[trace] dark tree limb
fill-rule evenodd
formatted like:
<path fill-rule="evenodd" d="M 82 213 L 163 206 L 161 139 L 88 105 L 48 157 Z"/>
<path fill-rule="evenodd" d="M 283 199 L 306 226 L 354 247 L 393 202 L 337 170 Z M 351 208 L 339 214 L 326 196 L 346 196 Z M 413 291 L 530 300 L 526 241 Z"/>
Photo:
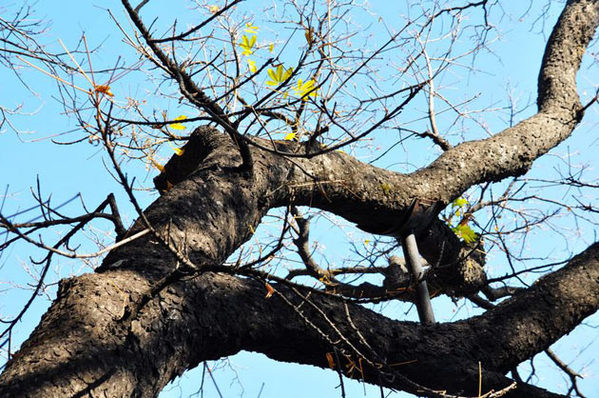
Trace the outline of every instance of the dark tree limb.
<path fill-rule="evenodd" d="M 379 383 L 382 371 L 384 386 L 412 390 L 399 375 L 430 387 L 474 395 L 473 389 L 477 384 L 477 362 L 483 363 L 484 391 L 506 387 L 511 381 L 500 375 L 519 361 L 545 349 L 559 336 L 568 332 L 599 307 L 599 245 L 595 244 L 572 260 L 565 268 L 543 279 L 526 291 L 484 315 L 475 319 L 431 326 L 393 321 L 361 307 L 326 296 L 312 295 L 309 299 L 320 311 L 303 304 L 300 314 L 288 305 L 288 301 L 299 307 L 306 300 L 305 296 L 284 285 L 273 285 L 278 294 L 267 300 L 262 282 L 221 274 L 207 273 L 194 279 L 169 286 L 130 323 L 122 320 L 127 307 L 149 284 L 139 271 L 116 270 L 74 278 L 62 282 L 57 300 L 32 337 L 2 375 L 0 392 L 3 397 L 24 396 L 47 397 L 64 396 L 90 388 L 96 393 L 104 392 L 110 396 L 132 395 L 152 396 L 174 376 L 204 360 L 210 360 L 245 350 L 262 352 L 274 359 L 327 367 L 326 353 L 336 348 L 354 360 L 358 359 L 343 342 L 331 347 L 321 333 L 338 340 L 337 332 L 354 341 L 365 340 L 376 352 L 376 358 L 368 358 L 375 364 L 384 359 L 382 369 L 365 368 L 365 381 Z M 521 384 L 510 396 L 557 396 Z M 397 367 L 391 364 L 415 360 L 415 362 Z M 303 318 L 310 319 L 314 326 L 307 327 Z M 349 307 L 350 319 L 346 316 L 345 305 Z M 548 307 L 553 316 L 547 320 Z M 115 294 L 115 285 L 122 294 Z M 332 330 L 329 320 L 336 326 Z"/>

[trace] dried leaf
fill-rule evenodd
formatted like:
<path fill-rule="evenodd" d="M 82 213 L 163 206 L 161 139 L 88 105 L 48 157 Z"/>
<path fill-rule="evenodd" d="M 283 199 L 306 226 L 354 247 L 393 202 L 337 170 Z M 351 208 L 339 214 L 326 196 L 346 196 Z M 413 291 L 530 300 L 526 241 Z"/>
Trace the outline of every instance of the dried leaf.
<path fill-rule="evenodd" d="M 305 36 L 306 40 L 310 46 L 312 45 L 313 41 L 313 28 L 310 28 L 305 30 Z"/>
<path fill-rule="evenodd" d="M 265 298 L 269 299 L 268 298 L 272 297 L 272 296 L 275 292 L 274 288 L 268 283 L 266 281 L 265 286 L 267 290 L 267 293 L 265 297 Z"/>
<path fill-rule="evenodd" d="M 332 353 L 331 352 L 327 352 L 325 355 L 329 366 L 332 370 L 333 369 L 335 368 L 335 364 Z"/>
<path fill-rule="evenodd" d="M 113 96 L 113 94 L 110 90 L 110 86 L 108 85 L 96 85 L 95 88 L 94 88 L 96 92 L 101 93 L 102 93 L 111 97 Z"/>

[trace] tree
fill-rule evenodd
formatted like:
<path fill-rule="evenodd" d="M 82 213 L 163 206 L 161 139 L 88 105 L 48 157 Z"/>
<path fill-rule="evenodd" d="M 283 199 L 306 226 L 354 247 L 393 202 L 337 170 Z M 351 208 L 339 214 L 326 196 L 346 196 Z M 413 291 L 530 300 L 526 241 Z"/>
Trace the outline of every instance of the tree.
<path fill-rule="evenodd" d="M 171 379 L 202 362 L 247 350 L 261 352 L 276 360 L 320 366 L 383 387 L 429 396 L 561 397 L 524 381 L 515 368 L 576 328 L 599 307 L 599 246 L 594 243 L 559 267 L 552 263 L 539 266 L 547 273 L 530 286 L 521 277 L 529 268 L 508 241 L 549 222 L 550 214 L 520 213 L 523 223 L 510 223 L 499 218 L 511 203 L 539 198 L 519 196 L 533 162 L 569 137 L 598 96 L 581 105 L 576 83 L 577 73 L 599 22 L 599 2 L 590 0 L 567 1 L 548 39 L 538 78 L 537 112 L 486 138 L 474 140 L 446 136 L 438 125 L 450 126 L 468 119 L 461 106 L 444 97 L 434 85 L 451 68 L 476 55 L 491 43 L 491 17 L 500 6 L 488 1 L 446 5 L 421 3 L 421 12 L 389 31 L 387 40 L 373 49 L 351 48 L 347 44 L 356 32 L 346 22 L 353 2 L 295 2 L 271 10 L 280 26 L 295 27 L 286 42 L 301 51 L 285 53 L 285 43 L 270 43 L 259 36 L 256 22 L 238 17 L 244 10 L 241 0 L 203 7 L 206 20 L 182 31 L 176 23 L 161 36 L 140 17 L 147 0 L 134 7 L 128 0 L 121 1 L 134 30 L 114 18 L 127 44 L 135 49 L 153 72 L 178 92 L 174 99 L 186 103 L 198 116 L 176 116 L 150 110 L 140 101 L 117 102 L 114 80 L 121 72 L 143 67 L 117 63 L 115 67 L 95 70 L 85 35 L 77 48 L 53 53 L 38 44 L 22 13 L 3 25 L 3 63 L 17 71 L 26 64 L 56 79 L 64 108 L 77 119 L 83 140 L 103 148 L 114 174 L 139 216 L 128 229 L 122 223 L 112 194 L 95 209 L 75 217 L 63 215 L 36 196 L 45 220 L 23 223 L 2 214 L 0 224 L 8 233 L 2 249 L 21 240 L 47 251 L 42 274 L 32 299 L 44 285 L 44 276 L 54 255 L 81 257 L 70 240 L 89 223 L 100 219 L 112 221 L 117 239 L 96 271 L 60 281 L 56 298 L 33 333 L 12 357 L 0 377 L 1 397 L 114 396 L 156 396 Z M 366 250 L 355 250 L 356 263 L 330 268 L 310 250 L 310 219 L 302 214 L 312 208 L 331 213 L 380 238 Z M 409 172 L 381 168 L 358 159 L 359 145 L 389 129 L 398 131 L 393 146 L 410 137 L 430 140 L 442 153 L 428 165 Z M 426 317 L 428 291 L 437 295 L 466 299 L 485 309 L 481 315 L 458 321 L 437 323 Z M 161 172 L 154 182 L 161 195 L 143 211 L 138 198 L 136 182 L 124 170 L 126 160 L 155 164 Z M 364 304 L 393 300 L 416 302 L 423 323 L 392 320 Z M 247 244 L 267 214 L 279 219 L 276 232 L 255 254 Z M 425 107 L 427 129 L 404 127 L 400 117 L 409 106 Z M 485 266 L 491 250 L 503 250 L 508 273 L 489 278 Z M 597 209 L 591 204 L 563 202 L 553 204 L 580 218 L 592 218 Z M 400 86 L 380 79 L 376 71 L 393 51 L 406 52 L 384 79 L 400 79 Z M 34 237 L 38 231 L 67 225 L 71 228 L 53 245 Z M 565 187 L 593 190 L 598 187 L 571 173 L 558 181 Z M 185 142 L 163 167 L 158 159 L 165 142 Z M 302 262 L 286 274 L 271 265 L 294 257 Z M 435 109 L 435 101 L 442 101 L 458 116 L 451 122 Z M 407 260 L 390 255 L 400 242 Z M 571 377 L 576 388 L 574 372 L 548 351 Z M 20 314 L 3 335 L 5 346 Z M 474 44 L 466 49 L 461 41 L 467 33 Z M 439 37 L 448 40 L 448 47 L 435 47 Z M 478 19 L 470 25 L 464 25 L 467 16 Z M 191 135 L 182 130 L 194 123 Z M 420 256 L 428 265 L 419 269 Z"/>

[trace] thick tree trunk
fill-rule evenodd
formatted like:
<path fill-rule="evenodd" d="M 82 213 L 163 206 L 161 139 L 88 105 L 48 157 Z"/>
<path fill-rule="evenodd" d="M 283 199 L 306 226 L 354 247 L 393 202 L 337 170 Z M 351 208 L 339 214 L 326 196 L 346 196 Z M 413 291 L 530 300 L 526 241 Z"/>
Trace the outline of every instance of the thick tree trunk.
<path fill-rule="evenodd" d="M 205 360 L 217 359 L 244 350 L 261 352 L 274 359 L 327 367 L 326 353 L 337 350 L 342 361 L 340 368 L 346 371 L 348 362 L 365 358 L 382 368 L 375 370 L 364 361 L 364 377 L 366 381 L 415 392 L 417 388 L 402 377 L 429 387 L 472 395 L 478 383 L 477 362 L 483 365 L 483 390 L 503 388 L 511 382 L 501 374 L 530 356 L 545 349 L 560 336 L 568 332 L 599 307 L 599 245 L 594 245 L 562 270 L 542 280 L 530 289 L 481 317 L 456 323 L 425 326 L 409 322 L 393 321 L 366 309 L 326 295 L 310 295 L 283 285 L 273 285 L 278 294 L 266 299 L 264 284 L 255 280 L 208 272 L 190 280 L 175 283 L 146 305 L 135 319 L 124 319 L 131 304 L 143 294 L 150 284 L 140 272 L 116 270 L 74 278 L 61 284 L 59 296 L 39 327 L 3 374 L 0 397 L 63 397 L 97 395 L 153 397 L 173 377 Z M 508 396 L 554 396 L 543 391 L 521 386 Z M 396 368 L 383 364 L 409 363 Z"/>
<path fill-rule="evenodd" d="M 327 366 L 325 353 L 337 350 L 346 361 L 364 359 L 365 380 L 414 392 L 419 388 L 402 377 L 433 388 L 466 391 L 477 385 L 477 362 L 484 364 L 486 389 L 505 387 L 510 381 L 501 375 L 529 356 L 542 351 L 599 307 L 599 269 L 597 244 L 561 271 L 546 278 L 530 289 L 482 316 L 468 321 L 430 326 L 392 321 L 361 307 L 324 294 L 311 294 L 285 286 L 274 286 L 279 293 L 267 300 L 265 285 L 252 279 L 212 273 L 232 252 L 251 236 L 249 225 L 257 225 L 268 208 L 281 202 L 288 193 L 283 184 L 289 181 L 289 170 L 277 155 L 254 150 L 256 169 L 253 178 L 225 168 L 233 149 L 226 138 L 212 130 L 203 130 L 202 139 L 210 150 L 202 169 L 157 200 L 145 214 L 159 234 L 168 234 L 177 246 L 188 248 L 186 255 L 206 273 L 170 284 L 137 312 L 136 307 L 154 283 L 170 273 L 176 265 L 176 257 L 152 236 L 147 235 L 112 252 L 98 273 L 62 281 L 57 299 L 29 340 L 24 345 L 1 376 L 0 397 L 43 397 L 76 396 L 103 392 L 108 396 L 155 396 L 169 380 L 202 361 L 233 354 L 242 349 L 261 352 L 279 360 Z M 387 364 L 418 361 L 396 369 Z M 132 233 L 145 226 L 140 222 L 133 227 Z"/>

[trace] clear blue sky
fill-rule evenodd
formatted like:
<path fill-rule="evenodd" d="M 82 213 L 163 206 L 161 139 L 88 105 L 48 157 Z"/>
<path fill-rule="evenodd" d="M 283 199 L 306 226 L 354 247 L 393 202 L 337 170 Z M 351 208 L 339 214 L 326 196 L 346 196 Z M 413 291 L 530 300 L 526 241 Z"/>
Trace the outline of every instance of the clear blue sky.
<path fill-rule="evenodd" d="M 56 83 L 37 71 L 24 71 L 22 75 L 34 93 L 25 89 L 10 71 L 0 68 L 0 104 L 8 108 L 23 104 L 23 111 L 30 114 L 12 117 L 12 123 L 24 133 L 19 136 L 7 128 L 0 132 L 0 190 L 9 185 L 9 195 L 3 213 L 7 214 L 32 206 L 30 187 L 35 187 L 38 175 L 44 195 L 52 195 L 52 203 L 59 204 L 80 192 L 89 207 L 94 207 L 111 192 L 117 193 L 125 218 L 130 222 L 135 216 L 121 189 L 105 171 L 102 150 L 89 145 L 56 146 L 47 138 L 76 128 L 76 123 L 65 115 L 56 98 Z M 491 106 L 499 109 L 507 105 L 510 92 L 519 107 L 534 103 L 536 96 L 536 80 L 546 39 L 559 11 L 559 5 L 551 8 L 543 32 L 541 20 L 531 29 L 531 22 L 539 13 L 533 8 L 529 15 L 519 18 L 527 7 L 519 2 L 505 2 L 506 14 L 501 18 L 491 19 L 502 35 L 492 43 L 491 52 L 483 52 L 475 59 L 477 72 L 462 68 L 443 76 L 441 87 L 443 94 L 454 101 L 478 95 L 471 109 Z M 209 363 L 216 368 L 213 375 L 223 396 L 263 397 L 322 397 L 339 396 L 337 374 L 312 367 L 277 363 L 257 354 L 242 353 L 223 361 Z M 94 57 L 95 67 L 112 66 L 119 56 L 132 60 L 137 56 L 121 42 L 121 36 L 105 9 L 110 8 L 121 22 L 129 26 L 117 0 L 80 2 L 66 0 L 58 2 L 40 1 L 35 7 L 37 16 L 52 23 L 41 41 L 57 51 L 59 37 L 71 49 L 84 31 L 91 45 L 102 45 Z M 28 293 L 20 287 L 33 281 L 26 271 L 29 256 L 39 254 L 22 245 L 17 245 L 0 256 L 0 313 L 3 317 L 16 312 Z M 556 164 L 564 169 L 568 162 L 555 160 L 569 156 L 575 164 L 589 163 L 594 159 L 584 149 L 597 147 L 597 142 L 591 134 L 599 119 L 595 108 L 572 138 L 536 164 L 532 175 L 542 178 L 556 178 Z M 570 220 L 556 220 L 555 224 L 577 238 L 566 241 L 553 232 L 533 234 L 526 243 L 527 248 L 533 248 L 539 257 L 563 258 L 584 248 L 594 239 L 593 231 L 586 225 L 572 225 Z M 399 29 L 401 17 L 409 11 L 397 2 L 374 0 L 370 2 L 373 15 L 363 22 L 372 35 L 371 41 L 384 38 L 387 29 Z M 593 353 L 599 350 L 593 339 L 596 335 L 591 328 L 579 328 L 563 344 L 568 350 L 559 352 L 576 368 L 593 361 Z M 203 371 L 201 366 L 182 377 L 164 391 L 161 397 L 188 397 L 199 389 Z M 412 169 L 426 164 L 439 153 L 423 147 L 417 151 L 401 152 L 400 169 Z M 49 300 L 40 298 L 19 327 L 14 337 L 16 342 L 22 341 L 37 323 Z M 140 75 L 131 74 L 123 77 L 114 87 L 115 96 L 136 96 L 145 93 Z M 73 274 L 92 271 L 91 265 L 62 259 L 57 260 L 50 279 L 55 281 Z M 192 13 L 185 14 L 164 2 L 154 0 L 152 13 L 159 13 L 161 21 L 171 21 L 175 12 L 186 23 L 197 22 Z M 455 316 L 469 316 L 468 310 L 441 298 L 434 303 L 440 320 L 448 320 Z M 564 377 L 544 361 L 540 360 L 541 385 L 556 389 L 564 385 Z M 323 221 L 313 235 L 332 251 L 346 251 L 349 245 L 332 238 L 328 225 Z M 346 380 L 347 397 L 375 396 L 379 391 L 375 388 Z M 588 396 L 599 395 L 599 378 L 596 365 L 581 384 Z M 506 112 L 500 111 L 484 116 L 490 131 L 497 132 L 507 126 Z M 150 186 L 155 171 L 133 164 L 129 170 L 144 186 Z M 384 310 L 390 317 L 405 318 L 406 304 L 391 303 Z M 583 100 L 591 96 L 593 83 L 588 73 L 581 80 Z M 205 374 L 205 397 L 217 396 L 210 376 Z M 182 113 L 175 100 L 159 104 L 176 114 Z M 465 134 L 467 139 L 484 137 L 484 130 L 472 128 Z M 404 121 L 423 116 L 422 110 L 412 109 L 413 114 L 402 116 Z M 140 192 L 140 201 L 149 204 L 155 193 Z M 505 264 L 498 255 L 491 267 L 499 272 Z M 517 116 L 517 121 L 535 111 L 533 105 Z M 255 11 L 254 23 L 260 26 L 261 12 L 248 8 L 248 13 Z M 67 209 L 77 212 L 82 207 L 74 202 Z M 386 157 L 381 165 L 392 166 L 395 162 Z M 448 126 L 449 120 L 440 115 L 440 122 Z M 98 230 L 99 239 L 110 240 Z M 93 249 L 94 245 L 84 244 L 83 248 Z M 596 315 L 589 324 L 598 324 Z M 53 298 L 54 291 L 51 287 L 48 297 Z M 367 18 L 366 13 L 355 18 Z M 59 135 L 67 140 L 71 135 Z M 413 310 L 408 317 L 414 319 Z M 458 141 L 460 132 L 453 139 Z"/>

